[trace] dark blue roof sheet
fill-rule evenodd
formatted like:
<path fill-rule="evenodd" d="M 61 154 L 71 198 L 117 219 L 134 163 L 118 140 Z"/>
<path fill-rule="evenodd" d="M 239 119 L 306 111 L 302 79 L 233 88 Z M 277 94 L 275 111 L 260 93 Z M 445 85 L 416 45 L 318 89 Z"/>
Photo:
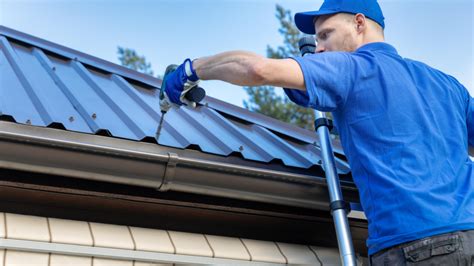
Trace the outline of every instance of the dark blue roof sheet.
<path fill-rule="evenodd" d="M 160 80 L 38 38 L 0 26 L 0 114 L 3 118 L 11 116 L 16 123 L 27 124 L 43 127 L 51 127 L 84 133 L 106 135 L 130 140 L 156 142 L 156 130 L 161 115 L 158 102 L 158 87 L 162 84 Z M 185 107 L 174 107 L 167 113 L 158 144 L 178 148 L 199 147 L 203 152 L 226 156 L 239 152 L 245 159 L 264 162 L 280 159 L 286 166 L 305 168 L 320 164 L 320 153 L 314 133 L 217 100 L 207 96 L 203 104 L 196 109 Z M 337 167 L 341 173 L 349 172 L 348 164 L 338 158 Z M 340 146 L 336 145 L 335 150 L 342 154 Z"/>

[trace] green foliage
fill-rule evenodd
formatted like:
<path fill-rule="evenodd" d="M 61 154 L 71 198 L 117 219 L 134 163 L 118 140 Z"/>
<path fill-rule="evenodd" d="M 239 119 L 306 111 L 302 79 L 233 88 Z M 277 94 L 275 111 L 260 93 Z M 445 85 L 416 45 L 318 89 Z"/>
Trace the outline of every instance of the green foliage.
<path fill-rule="evenodd" d="M 122 65 L 131 69 L 144 73 L 144 74 L 153 75 L 153 72 L 151 67 L 151 63 L 147 62 L 145 57 L 143 56 L 138 55 L 135 50 L 127 48 L 124 48 L 119 46 L 117 51 L 119 62 L 120 60 L 121 66 Z"/>
<path fill-rule="evenodd" d="M 313 130 L 314 128 L 314 113 L 311 109 L 299 107 L 291 102 L 288 98 L 277 95 L 274 88 L 269 86 L 265 86 L 261 87 L 246 87 L 244 88 L 250 97 L 249 101 L 244 101 L 244 108 L 261 113 L 282 121 L 297 125 L 301 127 Z"/>
<path fill-rule="evenodd" d="M 263 114 L 285 122 L 291 123 L 310 130 L 314 130 L 314 113 L 312 109 L 301 107 L 291 102 L 286 96 L 282 97 L 277 94 L 274 87 L 268 86 L 260 87 L 244 87 L 249 97 L 249 101 L 244 101 L 244 107 L 252 111 L 258 112 Z M 293 17 L 291 11 L 284 9 L 281 5 L 276 5 L 276 17 L 280 23 L 279 33 L 283 36 L 283 44 L 274 48 L 267 46 L 267 57 L 272 58 L 287 58 L 290 56 L 298 56 L 299 52 L 298 41 L 302 36 L 296 27 L 293 21 Z"/>
<path fill-rule="evenodd" d="M 286 58 L 290 56 L 299 56 L 300 54 L 298 44 L 299 39 L 303 36 L 297 28 L 293 20 L 293 16 L 290 10 L 285 10 L 281 5 L 276 5 L 276 17 L 280 23 L 279 33 L 283 36 L 283 45 L 273 48 L 267 45 L 267 56 L 270 58 Z"/>

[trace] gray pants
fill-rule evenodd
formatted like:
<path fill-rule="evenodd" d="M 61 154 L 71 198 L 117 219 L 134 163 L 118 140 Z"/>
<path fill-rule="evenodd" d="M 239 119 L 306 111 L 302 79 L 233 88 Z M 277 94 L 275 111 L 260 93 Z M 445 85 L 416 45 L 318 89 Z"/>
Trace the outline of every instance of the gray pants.
<path fill-rule="evenodd" d="M 451 266 L 462 265 L 466 265 L 470 266 L 474 265 L 474 230 L 460 231 L 438 235 L 417 240 L 392 247 L 374 254 L 370 258 L 370 263 L 375 266 L 384 265 L 391 266 L 400 265 L 414 265 L 418 266 L 433 265 L 446 265 Z"/>

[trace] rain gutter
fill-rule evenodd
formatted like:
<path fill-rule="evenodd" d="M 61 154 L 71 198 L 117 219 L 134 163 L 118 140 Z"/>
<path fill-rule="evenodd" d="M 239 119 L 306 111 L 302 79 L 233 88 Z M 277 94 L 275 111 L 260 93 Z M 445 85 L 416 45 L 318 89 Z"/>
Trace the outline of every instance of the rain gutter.
<path fill-rule="evenodd" d="M 130 185 L 135 186 L 154 188 L 162 192 L 175 191 L 231 198 L 315 209 L 328 209 L 328 198 L 325 180 L 321 177 L 272 169 L 272 165 L 251 163 L 243 159 L 241 164 L 222 162 L 222 156 L 205 154 L 198 151 L 185 150 L 162 146 L 151 143 L 146 143 L 49 128 L 45 128 L 0 121 L 0 168 L 10 169 Z M 357 191 L 352 183 L 347 182 L 342 184 L 346 198 L 351 201 L 358 201 Z"/>

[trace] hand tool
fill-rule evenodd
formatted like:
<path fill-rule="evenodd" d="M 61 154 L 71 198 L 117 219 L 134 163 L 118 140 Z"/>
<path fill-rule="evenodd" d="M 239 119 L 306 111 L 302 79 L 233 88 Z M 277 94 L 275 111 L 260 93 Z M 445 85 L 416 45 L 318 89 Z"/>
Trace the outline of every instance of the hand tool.
<path fill-rule="evenodd" d="M 159 143 L 159 139 L 162 128 L 165 115 L 172 105 L 167 96 L 165 91 L 166 87 L 166 77 L 171 73 L 177 69 L 177 65 L 172 64 L 166 68 L 161 87 L 159 96 L 161 116 L 160 119 L 156 135 L 157 142 Z M 187 92 L 184 96 L 188 101 L 198 103 L 204 98 L 206 94 L 204 89 L 198 86 L 196 86 Z"/>

